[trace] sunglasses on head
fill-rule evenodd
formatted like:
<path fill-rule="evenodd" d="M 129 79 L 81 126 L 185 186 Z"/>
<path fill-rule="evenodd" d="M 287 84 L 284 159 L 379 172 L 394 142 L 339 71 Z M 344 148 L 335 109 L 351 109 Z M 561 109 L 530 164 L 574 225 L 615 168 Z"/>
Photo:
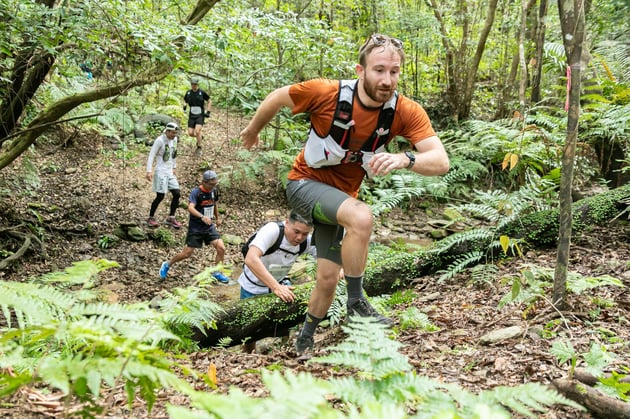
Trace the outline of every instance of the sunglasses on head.
<path fill-rule="evenodd" d="M 401 50 L 403 49 L 403 42 L 397 38 L 393 38 L 378 34 L 373 34 L 370 38 L 366 44 L 367 45 L 371 40 L 375 45 L 380 46 L 386 45 L 388 43 L 396 49 Z"/>

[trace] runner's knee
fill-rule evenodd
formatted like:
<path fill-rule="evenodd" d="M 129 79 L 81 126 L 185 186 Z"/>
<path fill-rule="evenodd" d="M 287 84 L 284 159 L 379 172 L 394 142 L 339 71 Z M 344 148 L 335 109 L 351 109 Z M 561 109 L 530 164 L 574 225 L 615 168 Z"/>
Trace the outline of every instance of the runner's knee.
<path fill-rule="evenodd" d="M 344 202 L 342 205 L 338 213 L 338 222 L 348 231 L 352 231 L 356 233 L 364 233 L 370 236 L 373 226 L 373 215 L 368 205 L 357 200 Z"/>

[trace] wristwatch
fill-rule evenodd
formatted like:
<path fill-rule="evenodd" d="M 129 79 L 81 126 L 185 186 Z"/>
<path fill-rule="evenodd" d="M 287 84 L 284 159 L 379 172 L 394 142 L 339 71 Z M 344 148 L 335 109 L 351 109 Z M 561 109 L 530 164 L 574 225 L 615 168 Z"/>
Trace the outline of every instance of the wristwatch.
<path fill-rule="evenodd" d="M 407 169 L 411 169 L 414 166 L 415 162 L 416 159 L 415 154 L 410 151 L 405 151 L 404 154 L 408 157 L 410 161 L 407 167 Z"/>

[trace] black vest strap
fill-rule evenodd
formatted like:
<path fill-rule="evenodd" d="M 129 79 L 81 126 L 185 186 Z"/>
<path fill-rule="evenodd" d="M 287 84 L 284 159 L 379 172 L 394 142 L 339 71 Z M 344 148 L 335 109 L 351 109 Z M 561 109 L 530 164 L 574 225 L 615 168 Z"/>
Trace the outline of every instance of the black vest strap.
<path fill-rule="evenodd" d="M 347 143 L 349 140 L 350 131 L 355 122 L 352 119 L 353 104 L 357 90 L 358 80 L 350 81 L 340 80 L 338 98 L 333 120 L 328 134 L 342 147 L 347 149 Z M 373 152 L 380 147 L 386 144 L 390 138 L 390 129 L 394 118 L 396 105 L 398 98 L 398 92 L 395 92 L 393 99 L 389 101 L 382 106 L 380 111 L 376 129 L 361 147 L 361 151 Z"/>

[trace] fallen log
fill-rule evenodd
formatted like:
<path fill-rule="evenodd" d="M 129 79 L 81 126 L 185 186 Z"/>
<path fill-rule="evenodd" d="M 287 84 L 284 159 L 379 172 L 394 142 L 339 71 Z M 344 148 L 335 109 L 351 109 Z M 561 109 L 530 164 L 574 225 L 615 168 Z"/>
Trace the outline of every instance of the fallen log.
<path fill-rule="evenodd" d="M 266 294 L 242 300 L 233 301 L 222 306 L 224 310 L 215 320 L 217 329 L 198 330 L 194 338 L 203 347 L 212 347 L 220 344 L 229 346 L 242 344 L 246 341 L 255 341 L 263 338 L 285 336 L 290 328 L 302 323 L 307 309 L 309 296 L 315 283 L 310 282 L 305 284 L 295 286 L 294 293 L 296 297 L 293 303 L 285 303 L 274 294 Z"/>
<path fill-rule="evenodd" d="M 608 419 L 625 418 L 630 418 L 630 403 L 625 402 L 607 396 L 593 388 L 574 379 L 556 379 L 551 382 L 560 393 L 572 400 L 577 402 L 585 407 L 592 413 L 599 417 Z"/>
<path fill-rule="evenodd" d="M 549 246 L 551 238 L 555 239 L 558 234 L 558 211 L 543 211 L 525 216 L 509 225 L 491 238 L 478 240 L 473 239 L 451 240 L 455 244 L 438 250 L 423 250 L 413 253 L 399 252 L 388 258 L 368 265 L 365 272 L 364 288 L 369 296 L 387 294 L 397 289 L 406 288 L 413 284 L 415 279 L 445 269 L 459 257 L 475 248 L 486 251 L 499 234 L 508 234 L 512 238 L 524 237 L 530 246 Z M 228 304 L 223 315 L 216 319 L 217 329 L 207 330 L 205 336 L 200 330 L 194 338 L 204 347 L 215 346 L 229 337 L 233 345 L 239 344 L 248 338 L 258 340 L 265 337 L 281 336 L 286 330 L 299 324 L 303 321 L 313 283 L 295 286 L 296 301 L 291 304 L 284 303 L 273 294 L 269 294 Z M 628 207 L 624 200 L 630 199 L 630 185 L 600 195 L 579 201 L 574 204 L 574 221 L 576 232 L 583 231 L 590 224 L 606 224 Z M 531 232 L 545 230 L 540 236 Z M 436 249 L 440 249 L 438 242 Z"/>
<path fill-rule="evenodd" d="M 549 248 L 555 246 L 558 235 L 559 217 L 557 209 L 531 213 L 514 220 L 492 234 L 472 234 L 469 230 L 454 234 L 436 243 L 433 250 L 398 254 L 386 260 L 381 260 L 366 269 L 364 287 L 368 295 L 379 295 L 391 292 L 395 288 L 405 288 L 415 279 L 446 269 L 457 261 L 464 255 L 476 250 L 485 253 L 492 252 L 491 244 L 501 235 L 505 235 L 512 239 L 525 239 L 522 248 Z M 610 191 L 578 201 L 573 204 L 573 237 L 586 232 L 591 225 L 607 225 L 624 211 L 628 212 L 628 203 L 630 199 L 630 184 Z"/>

